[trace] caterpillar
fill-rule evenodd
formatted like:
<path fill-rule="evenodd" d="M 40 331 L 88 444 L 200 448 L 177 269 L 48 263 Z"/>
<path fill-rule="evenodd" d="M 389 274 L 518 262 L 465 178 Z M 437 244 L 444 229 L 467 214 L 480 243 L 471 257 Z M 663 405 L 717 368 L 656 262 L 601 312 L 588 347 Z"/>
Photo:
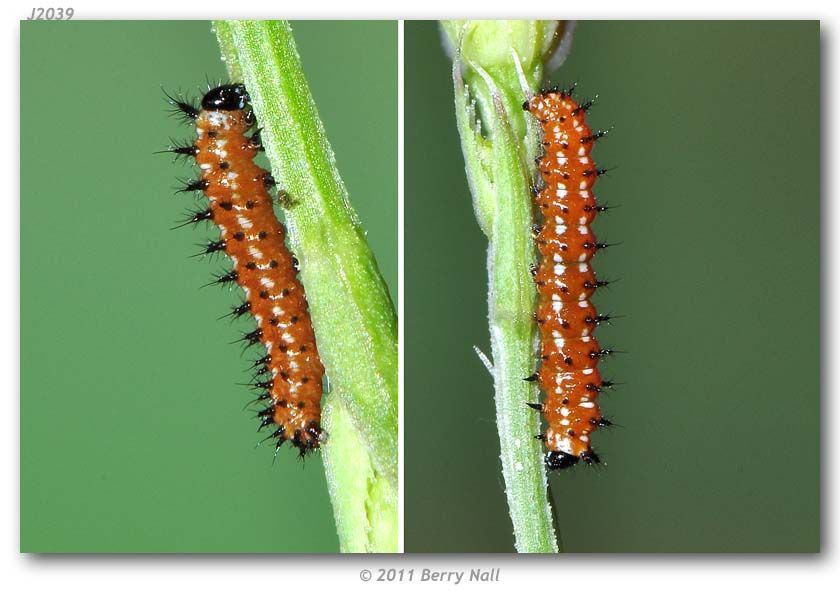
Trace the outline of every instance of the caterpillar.
<path fill-rule="evenodd" d="M 544 186 L 534 188 L 534 201 L 542 221 L 533 228 L 540 261 L 532 271 L 538 292 L 538 303 L 535 315 L 540 335 L 540 368 L 525 380 L 538 382 L 544 394 L 543 404 L 528 404 L 541 412 L 547 423 L 546 431 L 537 436 L 546 447 L 545 464 L 551 470 L 568 468 L 582 461 L 588 464 L 600 463 L 600 458 L 590 445 L 593 431 L 611 424 L 601 413 L 597 397 L 601 391 L 612 386 L 612 382 L 602 379 L 598 365 L 600 358 L 612 353 L 613 349 L 601 348 L 593 334 L 598 324 L 610 321 L 610 316 L 598 313 L 590 301 L 591 294 L 609 283 L 597 279 L 590 264 L 593 254 L 609 245 L 597 241 L 590 227 L 597 214 L 608 208 L 597 203 L 591 187 L 605 170 L 596 168 L 591 156 L 592 145 L 607 132 L 591 130 L 586 123 L 585 115 L 593 102 L 579 103 L 572 98 L 573 88 L 563 90 L 555 88 L 540 93 L 524 103 L 522 107 L 538 120 L 542 130 L 544 154 L 536 160 Z"/>
<path fill-rule="evenodd" d="M 267 439 L 275 439 L 275 455 L 284 442 L 289 441 L 298 449 L 301 456 L 318 447 L 327 437 L 320 427 L 323 366 L 319 356 L 304 289 L 297 277 L 297 261 L 285 244 L 286 230 L 277 218 L 269 190 L 275 183 L 271 175 L 255 164 L 254 158 L 262 148 L 248 94 L 243 84 L 235 83 L 212 88 L 204 94 L 199 106 L 168 96 L 174 112 L 195 125 L 195 141 L 171 147 L 165 152 L 194 159 L 201 172 L 200 178 L 185 183 L 182 192 L 202 192 L 208 201 L 207 205 L 189 214 L 179 226 L 210 220 L 218 226 L 219 237 L 204 244 L 200 255 L 226 254 L 232 262 L 232 268 L 215 276 L 211 284 L 237 284 L 244 292 L 244 302 L 233 307 L 229 316 L 237 318 L 250 313 L 258 326 L 240 339 L 248 347 L 262 345 L 266 353 L 254 362 L 255 376 L 251 385 L 261 395 L 255 400 L 268 403 L 258 414 L 259 428 L 276 427 Z"/>

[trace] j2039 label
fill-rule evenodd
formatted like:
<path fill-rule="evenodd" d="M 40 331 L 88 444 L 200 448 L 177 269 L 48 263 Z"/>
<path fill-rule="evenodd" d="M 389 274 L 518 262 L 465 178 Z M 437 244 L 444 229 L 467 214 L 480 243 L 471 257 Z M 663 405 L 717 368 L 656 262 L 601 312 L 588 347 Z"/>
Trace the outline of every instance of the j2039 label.
<path fill-rule="evenodd" d="M 31 14 L 25 20 L 70 20 L 74 15 L 74 8 L 55 8 L 51 7 L 47 8 L 39 7 L 34 7 Z"/>

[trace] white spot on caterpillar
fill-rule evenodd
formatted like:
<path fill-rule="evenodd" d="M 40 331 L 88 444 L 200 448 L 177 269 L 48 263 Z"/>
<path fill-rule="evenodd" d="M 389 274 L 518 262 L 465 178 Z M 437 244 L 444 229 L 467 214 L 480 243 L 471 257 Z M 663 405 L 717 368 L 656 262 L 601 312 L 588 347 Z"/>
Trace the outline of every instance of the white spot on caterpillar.
<path fill-rule="evenodd" d="M 224 112 L 216 111 L 209 111 L 207 114 L 207 119 L 210 124 L 216 126 L 220 126 L 227 123 L 227 117 Z"/>
<path fill-rule="evenodd" d="M 585 272 L 589 271 L 589 267 L 587 263 L 582 262 L 577 264 L 580 272 Z"/>
<path fill-rule="evenodd" d="M 592 402 L 587 400 L 588 401 L 582 402 L 578 405 L 582 408 L 594 408 L 595 406 L 596 405 Z"/>
<path fill-rule="evenodd" d="M 594 371 L 594 369 L 592 368 L 586 368 L 588 369 L 583 369 L 582 372 L 583 374 L 588 375 L 592 374 Z"/>
<path fill-rule="evenodd" d="M 275 285 L 274 281 L 267 277 L 260 277 L 260 282 L 262 286 L 268 289 L 275 287 Z"/>
<path fill-rule="evenodd" d="M 237 215 L 237 221 L 240 226 L 244 229 L 250 229 L 253 225 L 251 221 L 246 217 L 241 215 Z"/>

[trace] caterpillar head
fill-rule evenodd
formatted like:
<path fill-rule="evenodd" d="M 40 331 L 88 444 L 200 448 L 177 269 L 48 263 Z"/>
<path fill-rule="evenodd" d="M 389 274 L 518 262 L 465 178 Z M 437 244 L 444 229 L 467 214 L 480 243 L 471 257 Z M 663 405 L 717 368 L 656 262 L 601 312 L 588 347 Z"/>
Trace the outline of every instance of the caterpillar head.
<path fill-rule="evenodd" d="M 552 471 L 556 470 L 565 469 L 573 466 L 582 460 L 585 464 L 592 465 L 597 464 L 601 462 L 600 458 L 592 449 L 581 452 L 579 456 L 560 451 L 551 451 L 547 452 L 544 458 L 545 463 L 548 469 Z"/>
<path fill-rule="evenodd" d="M 549 451 L 545 456 L 544 460 L 546 465 L 549 470 L 554 470 L 565 469 L 573 466 L 579 462 L 579 457 L 567 453 L 562 451 Z"/>
<path fill-rule="evenodd" d="M 219 86 L 209 90 L 203 97 L 201 103 L 202 108 L 206 110 L 241 110 L 245 108 L 249 102 L 250 98 L 245 88 L 244 84 L 238 83 Z"/>

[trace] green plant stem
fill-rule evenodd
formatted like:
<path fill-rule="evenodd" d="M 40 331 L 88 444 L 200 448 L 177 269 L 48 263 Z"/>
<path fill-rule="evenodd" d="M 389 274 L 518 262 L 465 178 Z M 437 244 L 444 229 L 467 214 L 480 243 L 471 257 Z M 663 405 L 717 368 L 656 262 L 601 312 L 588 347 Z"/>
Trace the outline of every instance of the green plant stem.
<path fill-rule="evenodd" d="M 548 495 L 542 445 L 534 437 L 541 429 L 538 414 L 526 405 L 538 401 L 539 387 L 523 380 L 535 370 L 536 330 L 532 316 L 537 292 L 529 270 L 536 260 L 531 228 L 533 222 L 531 188 L 534 181 L 533 158 L 539 155 L 536 128 L 520 105 L 542 82 L 544 64 L 557 44 L 563 22 L 547 21 L 445 21 L 441 24 L 453 48 L 453 78 L 457 121 L 477 220 L 488 239 L 488 300 L 492 363 L 489 367 L 494 380 L 497 423 L 500 441 L 502 470 L 517 552 L 558 552 Z"/>
<path fill-rule="evenodd" d="M 324 402 L 324 426 L 330 437 L 323 447 L 324 461 L 342 552 L 392 552 L 397 550 L 397 342 L 396 315 L 385 284 L 335 165 L 334 157 L 305 78 L 289 23 L 282 21 L 216 21 L 214 27 L 231 77 L 245 82 L 262 134 L 262 140 L 277 184 L 292 200 L 284 209 L 290 247 L 301 263 L 300 276 L 306 290 L 321 356 L 332 387 Z"/>

